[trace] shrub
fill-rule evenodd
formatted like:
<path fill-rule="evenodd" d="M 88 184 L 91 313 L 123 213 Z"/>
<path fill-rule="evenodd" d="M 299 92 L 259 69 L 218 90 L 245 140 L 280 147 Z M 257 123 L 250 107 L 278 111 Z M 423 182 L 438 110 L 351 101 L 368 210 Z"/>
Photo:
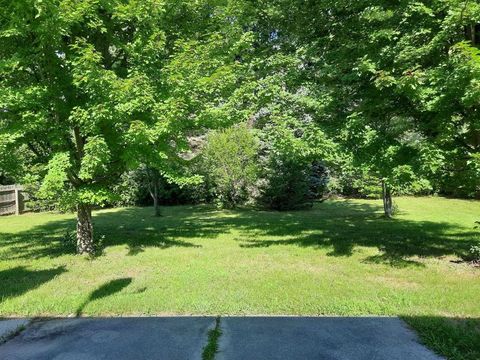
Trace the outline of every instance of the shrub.
<path fill-rule="evenodd" d="M 333 169 L 329 169 L 328 184 L 328 191 L 332 194 L 353 197 L 376 199 L 380 199 L 382 196 L 382 190 L 380 181 L 378 177 L 371 175 L 369 168 L 357 164 L 353 164 L 351 158 L 345 157 L 339 161 Z"/>
<path fill-rule="evenodd" d="M 214 199 L 223 207 L 231 208 L 246 202 L 257 179 L 258 170 L 256 162 L 258 153 L 258 141 L 252 131 L 246 125 L 242 124 L 220 131 L 213 132 L 208 136 L 206 145 L 202 153 L 202 171 L 204 174 L 206 182 Z"/>
<path fill-rule="evenodd" d="M 114 192 L 118 195 L 118 199 L 114 202 L 113 206 L 133 206 L 143 204 L 143 200 L 148 197 L 148 193 L 142 181 L 141 176 L 141 172 L 137 170 L 138 171 L 129 171 L 122 174 L 118 182 L 114 188 Z"/>
<path fill-rule="evenodd" d="M 27 205 L 29 210 L 34 212 L 59 210 L 58 206 L 54 202 L 46 200 L 39 196 L 40 182 L 40 176 L 37 174 L 27 174 L 21 181 L 24 187 L 24 191 L 29 194 L 28 205 Z"/>
<path fill-rule="evenodd" d="M 479 244 L 471 246 L 469 250 L 469 255 L 470 259 L 474 262 L 480 262 L 480 242 L 477 243 Z"/>
<path fill-rule="evenodd" d="M 433 189 L 432 185 L 428 180 L 423 178 L 417 174 L 411 166 L 407 165 L 401 165 L 394 168 L 390 179 L 394 190 L 395 194 L 400 195 L 427 195 L 432 193 Z"/>
<path fill-rule="evenodd" d="M 348 196 L 376 199 L 382 199 L 382 189 L 380 180 L 381 176 L 365 166 L 354 166 L 354 164 L 347 162 L 339 171 L 335 173 L 334 190 L 343 195 Z M 431 195 L 434 191 L 433 186 L 429 180 L 422 177 L 410 166 L 406 165 L 401 165 L 392 169 L 391 174 L 387 177 L 392 190 L 395 195 Z"/>
<path fill-rule="evenodd" d="M 281 155 L 276 155 L 269 158 L 268 166 L 265 170 L 260 184 L 260 197 L 259 202 L 263 205 L 271 209 L 278 210 L 283 210 L 296 209 L 310 207 L 312 203 L 309 186 L 309 176 L 307 166 L 300 161 L 295 161 L 295 159 L 288 159 Z"/>
<path fill-rule="evenodd" d="M 311 207 L 314 200 L 322 196 L 326 190 L 328 181 L 328 170 L 316 156 L 311 153 L 306 142 L 301 137 L 301 132 L 287 128 L 271 126 L 264 129 L 264 137 L 261 161 L 261 179 L 258 184 L 259 195 L 257 200 L 259 204 L 273 210 L 293 210 Z"/>
<path fill-rule="evenodd" d="M 480 263 L 480 242 L 479 240 L 477 244 L 470 247 L 469 252 L 469 257 L 473 262 Z M 473 228 L 476 229 L 480 229 L 480 221 L 476 221 L 475 224 L 477 225 Z"/>
<path fill-rule="evenodd" d="M 119 183 L 115 186 L 114 191 L 118 196 L 118 200 L 113 203 L 114 206 L 134 206 L 139 205 L 143 206 L 152 204 L 153 200 L 148 191 L 148 188 L 143 167 L 136 170 L 124 173 L 120 178 Z M 190 185 L 181 187 L 180 185 L 174 183 L 170 183 L 165 179 L 161 177 L 159 191 L 159 204 L 164 205 L 194 204 L 204 200 L 205 194 L 204 185 Z"/>
<path fill-rule="evenodd" d="M 356 190 L 361 197 L 372 199 L 380 199 L 382 196 L 382 188 L 380 182 L 378 178 L 368 174 L 362 174 L 362 176 L 354 180 L 353 185 Z"/>

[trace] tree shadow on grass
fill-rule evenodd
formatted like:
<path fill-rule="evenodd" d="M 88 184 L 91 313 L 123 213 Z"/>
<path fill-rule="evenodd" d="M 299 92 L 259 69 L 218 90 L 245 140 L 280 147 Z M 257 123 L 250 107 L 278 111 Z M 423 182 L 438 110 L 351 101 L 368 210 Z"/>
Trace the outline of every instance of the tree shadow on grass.
<path fill-rule="evenodd" d="M 0 271 L 0 302 L 10 298 L 16 297 L 35 289 L 48 282 L 57 276 L 67 271 L 64 266 L 45 270 L 29 270 L 22 266 L 18 266 L 10 269 Z"/>
<path fill-rule="evenodd" d="M 96 300 L 104 298 L 112 295 L 119 292 L 129 285 L 132 281 L 132 278 L 121 278 L 119 279 L 112 280 L 108 282 L 97 288 L 97 289 L 90 293 L 89 297 L 80 305 L 76 311 L 76 315 L 77 317 L 81 316 L 85 307 L 90 303 Z"/>
<path fill-rule="evenodd" d="M 199 236 L 212 236 L 222 230 L 205 226 L 196 231 L 192 222 L 198 214 L 189 207 L 179 207 L 179 213 L 161 217 L 152 217 L 150 208 L 129 208 L 112 211 L 99 212 L 94 215 L 94 237 L 104 237 L 103 243 L 104 247 L 119 245 L 126 245 L 128 249 L 128 255 L 135 255 L 143 252 L 146 248 L 153 247 L 163 249 L 174 247 L 196 248 L 201 246 L 181 239 L 179 238 L 191 238 Z M 66 232 L 74 231 L 76 223 L 72 215 L 71 219 L 52 221 L 35 227 L 23 232 L 11 233 L 0 233 L 0 260 L 39 258 L 52 258 L 72 253 L 72 247 L 68 244 L 64 244 L 62 240 Z M 205 208 L 202 214 L 208 213 L 209 209 Z"/>
<path fill-rule="evenodd" d="M 475 242 L 475 232 L 451 223 L 424 221 L 412 221 L 399 218 L 393 219 L 386 219 L 381 216 L 382 207 L 372 204 L 361 204 L 346 201 L 324 203 L 318 206 L 313 213 L 306 212 L 282 214 L 278 212 L 278 218 L 266 217 L 258 220 L 251 224 L 245 223 L 243 229 L 247 235 L 239 238 L 240 246 L 244 248 L 257 248 L 284 245 L 331 249 L 326 255 L 333 256 L 351 256 L 357 246 L 375 248 L 379 250 L 380 254 L 368 257 L 364 261 L 368 263 L 385 263 L 396 267 L 415 266 L 423 266 L 423 264 L 410 258 L 415 257 L 442 257 L 448 255 L 463 256 Z"/>
<path fill-rule="evenodd" d="M 448 255 L 463 256 L 475 242 L 474 229 L 467 229 L 453 223 L 428 221 L 415 221 L 398 218 L 391 220 L 381 217 L 382 209 L 380 205 L 345 201 L 334 201 L 317 204 L 312 210 L 288 212 L 260 211 L 245 209 L 220 211 L 208 206 L 179 206 L 163 208 L 163 217 L 153 217 L 151 208 L 130 208 L 96 213 L 94 218 L 95 234 L 105 234 L 104 246 L 126 245 L 129 255 L 137 255 L 147 248 L 154 247 L 163 249 L 179 247 L 200 247 L 198 241 L 214 241 L 219 235 L 229 234 L 232 229 L 238 230 L 236 239 L 242 248 L 263 248 L 286 245 L 328 249 L 328 256 L 351 256 L 357 247 L 377 248 L 380 253 L 363 260 L 370 263 L 383 263 L 395 266 L 422 266 L 421 262 L 415 261 L 414 257 L 440 257 Z M 56 257 L 67 253 L 60 240 L 65 230 L 75 228 L 74 219 L 50 222 L 21 233 L 13 234 L 0 234 L 0 258 Z M 187 242 L 192 239 L 198 243 Z"/>

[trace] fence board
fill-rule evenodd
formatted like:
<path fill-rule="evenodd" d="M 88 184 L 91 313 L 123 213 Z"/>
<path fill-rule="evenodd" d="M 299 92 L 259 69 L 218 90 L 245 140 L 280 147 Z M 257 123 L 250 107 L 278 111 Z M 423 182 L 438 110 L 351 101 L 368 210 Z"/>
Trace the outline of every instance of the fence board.
<path fill-rule="evenodd" d="M 28 194 L 26 193 L 21 185 L 2 185 L 0 188 L 0 215 L 19 214 L 25 211 L 25 202 L 28 198 Z"/>

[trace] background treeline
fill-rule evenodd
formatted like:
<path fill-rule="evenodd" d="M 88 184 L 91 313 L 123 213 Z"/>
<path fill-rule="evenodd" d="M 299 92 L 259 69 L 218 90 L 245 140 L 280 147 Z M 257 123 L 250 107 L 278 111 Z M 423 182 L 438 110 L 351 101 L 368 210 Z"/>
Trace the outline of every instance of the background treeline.
<path fill-rule="evenodd" d="M 436 194 L 472 198 L 480 197 L 480 3 L 467 0 L 200 0 L 196 1 L 160 0 L 18 0 L 0 0 L 0 179 L 2 183 L 22 182 L 35 190 L 38 206 L 77 210 L 84 237 L 91 233 L 91 207 L 98 206 L 155 202 L 167 203 L 209 201 L 229 207 L 251 202 L 276 209 L 303 207 L 330 192 L 348 196 L 379 197 L 382 182 L 388 194 Z"/>

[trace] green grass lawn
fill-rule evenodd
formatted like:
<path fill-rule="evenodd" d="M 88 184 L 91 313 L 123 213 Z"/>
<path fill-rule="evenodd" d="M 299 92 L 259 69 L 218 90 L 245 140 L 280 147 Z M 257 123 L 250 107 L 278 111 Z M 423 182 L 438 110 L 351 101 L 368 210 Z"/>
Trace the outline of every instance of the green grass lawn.
<path fill-rule="evenodd" d="M 97 211 L 94 218 L 96 236 L 105 235 L 105 253 L 92 260 L 70 254 L 60 240 L 65 232 L 75 228 L 74 215 L 45 213 L 0 218 L 0 316 L 134 315 L 207 314 L 211 315 L 242 314 L 340 315 L 351 316 L 378 315 L 400 315 L 418 331 L 422 339 L 435 350 L 454 359 L 480 359 L 480 269 L 458 260 L 479 237 L 473 229 L 474 221 L 480 219 L 480 202 L 439 198 L 398 198 L 400 214 L 393 220 L 382 219 L 380 201 L 350 200 L 329 201 L 315 205 L 313 210 L 281 213 L 249 210 L 223 211 L 207 206 L 182 206 L 163 208 L 164 216 L 156 219 L 151 208 L 129 208 Z"/>

